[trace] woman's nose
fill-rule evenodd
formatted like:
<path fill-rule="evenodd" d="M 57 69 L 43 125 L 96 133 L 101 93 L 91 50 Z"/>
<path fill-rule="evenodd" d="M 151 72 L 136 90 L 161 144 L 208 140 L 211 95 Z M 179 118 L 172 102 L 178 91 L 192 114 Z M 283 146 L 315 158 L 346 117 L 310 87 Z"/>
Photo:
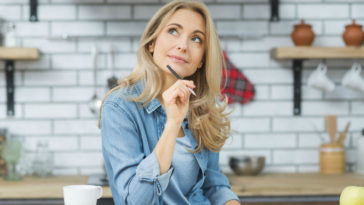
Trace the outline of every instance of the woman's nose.
<path fill-rule="evenodd" d="M 182 51 L 186 51 L 187 49 L 187 39 L 183 38 L 181 38 L 178 43 L 177 45 L 177 49 Z"/>

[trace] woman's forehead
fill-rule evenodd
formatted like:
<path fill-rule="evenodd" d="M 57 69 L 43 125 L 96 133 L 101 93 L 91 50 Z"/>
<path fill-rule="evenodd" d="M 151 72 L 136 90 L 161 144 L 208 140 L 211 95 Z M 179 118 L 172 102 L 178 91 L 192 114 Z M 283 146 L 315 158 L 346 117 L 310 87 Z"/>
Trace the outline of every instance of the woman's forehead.
<path fill-rule="evenodd" d="M 188 28 L 192 30 L 198 30 L 196 29 L 203 31 L 205 34 L 205 22 L 203 16 L 199 13 L 195 11 L 193 11 L 189 9 L 179 9 L 173 14 L 171 16 L 167 21 L 166 26 L 170 25 L 171 24 L 179 24 L 185 28 L 187 29 Z"/>

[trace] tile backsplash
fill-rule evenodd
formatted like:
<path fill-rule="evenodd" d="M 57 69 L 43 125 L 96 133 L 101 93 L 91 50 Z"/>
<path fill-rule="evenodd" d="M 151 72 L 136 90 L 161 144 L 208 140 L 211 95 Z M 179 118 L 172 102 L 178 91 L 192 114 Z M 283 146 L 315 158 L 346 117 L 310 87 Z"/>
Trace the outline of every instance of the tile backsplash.
<path fill-rule="evenodd" d="M 354 169 L 356 158 L 356 140 L 364 126 L 364 94 L 341 86 L 341 78 L 354 61 L 350 60 L 327 60 L 329 78 L 335 82 L 336 88 L 332 93 L 326 94 L 306 86 L 308 76 L 321 60 L 304 60 L 302 95 L 302 116 L 293 116 L 293 75 L 291 69 L 291 61 L 286 60 L 278 61 L 270 57 L 270 50 L 275 47 L 284 46 L 293 46 L 290 36 L 294 25 L 302 19 L 311 24 L 316 35 L 313 46 L 345 46 L 341 36 L 345 28 L 354 17 L 359 24 L 364 24 L 364 0 L 280 0 L 280 22 L 270 22 L 270 6 L 268 0 L 205 0 L 215 21 L 222 44 L 232 62 L 252 81 L 256 89 L 256 95 L 254 101 L 246 105 L 233 104 L 234 111 L 230 118 L 232 122 L 232 136 L 227 142 L 220 154 L 220 164 L 223 171 L 231 172 L 228 165 L 228 156 L 253 155 L 265 155 L 267 164 L 264 172 L 315 172 L 319 170 L 319 154 L 320 136 L 329 141 L 325 129 L 324 114 L 338 114 L 338 129 L 343 130 L 347 120 L 352 122 L 347 139 L 345 140 L 348 170 Z M 49 148 L 54 154 L 54 175 L 83 175 L 103 172 L 100 131 L 97 127 L 97 119 L 89 110 L 88 103 L 93 94 L 93 66 L 90 52 L 93 44 L 97 45 L 100 52 L 98 59 L 97 90 L 99 96 L 103 96 L 107 90 L 107 80 L 112 74 L 108 61 L 110 45 L 116 49 L 116 73 L 118 77 L 126 76 L 136 64 L 136 52 L 140 36 L 148 20 L 167 0 L 39 0 L 38 14 L 39 22 L 29 22 L 29 11 L 28 0 L 0 0 L 0 21 L 3 25 L 9 22 L 15 23 L 19 44 L 26 47 L 38 47 L 42 57 L 37 61 L 16 62 L 15 83 L 15 117 L 6 117 L 5 70 L 0 68 L 0 127 L 6 127 L 12 132 L 26 136 L 25 145 L 27 155 L 35 152 L 37 140 L 43 139 L 48 141 Z M 66 33 L 69 39 L 61 39 Z"/>

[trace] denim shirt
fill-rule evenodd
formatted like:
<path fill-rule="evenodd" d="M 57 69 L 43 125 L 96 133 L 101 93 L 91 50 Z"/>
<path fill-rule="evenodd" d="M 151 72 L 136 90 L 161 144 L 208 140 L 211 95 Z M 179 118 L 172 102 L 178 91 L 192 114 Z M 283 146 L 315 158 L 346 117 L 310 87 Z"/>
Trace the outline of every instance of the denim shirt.
<path fill-rule="evenodd" d="M 127 96 L 131 95 L 135 97 L 139 95 L 144 87 L 143 83 L 139 82 L 128 89 L 124 88 L 115 91 L 110 94 L 103 105 L 101 116 L 101 126 L 103 153 L 108 178 L 114 201 L 116 205 L 131 204 L 150 204 L 163 205 L 163 195 L 167 188 L 174 170 L 173 164 L 166 173 L 160 174 L 158 161 L 154 152 L 154 148 L 163 132 L 166 119 L 166 114 L 163 108 L 157 99 L 153 99 L 148 105 L 144 107 L 139 103 L 132 102 L 127 99 Z M 219 169 L 219 153 L 209 151 L 203 148 L 201 152 L 193 154 L 199 166 L 200 171 L 197 182 L 186 196 L 190 204 L 212 204 L 221 205 L 228 201 L 233 199 L 238 200 L 238 197 L 231 191 L 228 179 Z M 188 129 L 187 120 L 184 120 L 182 124 L 183 131 L 194 149 L 197 147 L 197 143 L 191 131 Z"/>

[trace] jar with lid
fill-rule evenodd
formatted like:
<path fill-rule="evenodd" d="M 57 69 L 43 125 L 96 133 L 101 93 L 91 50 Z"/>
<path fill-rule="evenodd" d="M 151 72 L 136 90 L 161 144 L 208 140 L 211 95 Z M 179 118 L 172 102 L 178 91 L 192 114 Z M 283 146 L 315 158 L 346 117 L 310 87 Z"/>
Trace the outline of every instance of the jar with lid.
<path fill-rule="evenodd" d="M 48 148 L 48 142 L 45 140 L 40 140 L 39 142 L 38 140 L 35 156 L 33 162 L 33 173 L 34 175 L 43 177 L 50 176 L 52 173 L 54 164 L 53 159 L 53 154 Z"/>
<path fill-rule="evenodd" d="M 8 23 L 6 26 L 4 37 L 4 46 L 7 47 L 14 47 L 18 46 L 18 44 L 16 34 L 16 27 L 14 23 Z"/>

